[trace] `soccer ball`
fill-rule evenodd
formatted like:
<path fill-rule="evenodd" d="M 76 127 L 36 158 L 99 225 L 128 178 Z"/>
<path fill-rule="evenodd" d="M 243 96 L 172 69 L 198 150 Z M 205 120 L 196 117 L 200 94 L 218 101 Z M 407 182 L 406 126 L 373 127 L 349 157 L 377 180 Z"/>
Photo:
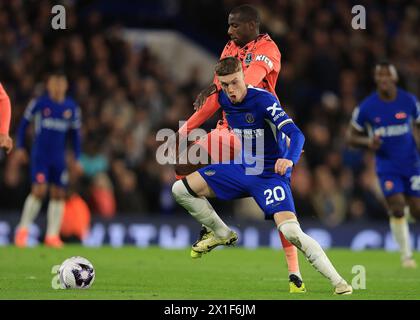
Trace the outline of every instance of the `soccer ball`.
<path fill-rule="evenodd" d="M 63 289 L 67 289 L 71 288 L 82 289 L 86 289 L 90 287 L 93 283 L 95 278 L 95 271 L 93 265 L 86 259 L 79 256 L 75 256 L 65 260 L 61 265 L 58 271 L 60 283 Z"/>

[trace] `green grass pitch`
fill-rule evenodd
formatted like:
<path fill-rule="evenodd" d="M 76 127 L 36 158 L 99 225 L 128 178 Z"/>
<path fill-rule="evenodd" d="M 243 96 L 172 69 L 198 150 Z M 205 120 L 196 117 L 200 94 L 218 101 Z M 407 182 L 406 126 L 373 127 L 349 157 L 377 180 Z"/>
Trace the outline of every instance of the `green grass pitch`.
<path fill-rule="evenodd" d="M 366 289 L 355 290 L 352 296 L 334 296 L 329 282 L 313 269 L 300 253 L 301 270 L 308 292 L 304 294 L 288 294 L 287 270 L 283 252 L 266 248 L 251 250 L 232 248 L 217 249 L 197 260 L 192 260 L 189 255 L 189 249 L 177 250 L 167 250 L 155 247 L 143 249 L 133 247 L 113 248 L 109 247 L 95 248 L 86 248 L 75 245 L 67 245 L 65 249 L 57 250 L 42 247 L 19 249 L 11 246 L 0 248 L 0 299 L 157 299 L 161 300 L 228 299 L 236 300 L 281 299 L 393 299 L 420 299 L 420 287 L 417 281 L 420 277 L 420 269 L 410 270 L 402 269 L 399 263 L 399 254 L 375 250 L 355 252 L 344 249 L 327 250 L 328 255 L 338 270 L 350 283 L 356 274 L 352 274 L 353 265 L 364 265 L 366 272 Z M 54 275 L 50 272 L 53 266 L 74 255 L 84 256 L 92 262 L 96 271 L 96 280 L 89 290 L 58 290 L 51 288 Z M 416 259 L 420 262 L 420 254 L 416 252 Z"/>

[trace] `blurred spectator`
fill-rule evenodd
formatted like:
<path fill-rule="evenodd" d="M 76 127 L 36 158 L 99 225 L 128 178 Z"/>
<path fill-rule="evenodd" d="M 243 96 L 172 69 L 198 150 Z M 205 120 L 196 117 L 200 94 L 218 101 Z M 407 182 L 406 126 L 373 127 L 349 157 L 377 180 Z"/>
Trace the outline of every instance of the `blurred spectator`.
<path fill-rule="evenodd" d="M 337 187 L 336 182 L 329 168 L 325 166 L 319 166 L 315 171 L 314 177 L 315 183 L 315 187 L 312 196 L 312 202 L 319 219 L 329 227 L 333 227 L 341 223 L 346 218 L 346 200 L 342 192 Z"/>

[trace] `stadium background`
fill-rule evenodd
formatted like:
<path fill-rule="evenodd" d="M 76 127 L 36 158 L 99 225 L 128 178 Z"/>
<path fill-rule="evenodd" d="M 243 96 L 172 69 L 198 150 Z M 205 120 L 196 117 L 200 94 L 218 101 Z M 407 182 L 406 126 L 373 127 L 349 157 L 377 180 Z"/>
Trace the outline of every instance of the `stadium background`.
<path fill-rule="evenodd" d="M 84 242 L 89 245 L 133 243 L 142 246 L 153 244 L 170 247 L 188 246 L 198 230 L 198 225 L 172 200 L 171 189 L 174 177 L 172 167 L 163 167 L 156 163 L 155 153 L 157 148 L 156 133 L 161 128 L 178 129 L 178 121 L 187 119 L 193 113 L 192 102 L 198 93 L 213 76 L 209 72 L 227 40 L 227 16 L 230 9 L 239 4 L 250 3 L 258 6 L 262 14 L 264 32 L 268 32 L 277 43 L 282 54 L 282 67 L 277 85 L 277 92 L 282 104 L 306 135 L 305 153 L 294 173 L 292 182 L 296 206 L 303 226 L 324 246 L 381 247 L 396 249 L 388 231 L 387 216 L 374 171 L 373 154 L 350 149 L 345 145 L 344 136 L 353 109 L 374 87 L 372 76 L 373 63 L 385 57 L 396 64 L 400 77 L 400 86 L 420 97 L 420 39 L 416 36 L 420 21 L 420 1 L 285 1 L 207 1 L 203 0 L 107 1 L 3 1 L 0 6 L 0 80 L 9 94 L 12 102 L 11 134 L 14 135 L 27 103 L 42 91 L 42 83 L 48 70 L 64 66 L 71 83 L 70 92 L 82 108 L 83 178 L 71 183 L 71 191 L 81 196 L 90 207 L 92 234 Z M 12 153 L 8 158 L 2 152 L 0 159 L 0 244 L 8 244 L 11 240 L 23 202 L 30 189 L 29 166 L 18 166 Z M 242 231 L 242 245 L 253 247 L 260 245 L 279 246 L 278 237 L 272 236 L 272 227 L 264 222 L 260 210 L 246 200 L 229 203 L 214 201 L 217 211 L 234 226 Z M 367 13 L 367 30 L 354 30 L 351 26 L 351 7 L 357 4 L 364 5 Z M 51 25 L 51 7 L 60 3 L 66 7 L 66 30 L 52 30 Z M 31 231 L 33 245 L 45 228 L 45 212 Z M 411 224 L 416 248 L 420 250 L 420 229 Z M 221 114 L 216 114 L 203 128 L 212 129 Z"/>

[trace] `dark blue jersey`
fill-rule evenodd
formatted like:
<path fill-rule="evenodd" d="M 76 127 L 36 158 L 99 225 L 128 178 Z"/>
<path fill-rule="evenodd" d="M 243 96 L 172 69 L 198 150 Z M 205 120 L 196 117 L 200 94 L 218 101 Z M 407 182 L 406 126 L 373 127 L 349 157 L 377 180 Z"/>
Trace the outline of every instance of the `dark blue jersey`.
<path fill-rule="evenodd" d="M 366 132 L 371 136 L 376 135 L 380 137 L 382 141 L 380 148 L 376 151 L 376 170 L 378 174 L 390 173 L 403 174 L 415 167 L 420 167 L 420 158 L 413 134 L 413 123 L 420 123 L 420 105 L 415 96 L 401 89 L 398 89 L 396 99 L 390 102 L 381 100 L 379 96 L 376 92 L 367 97 L 353 112 L 352 123 L 353 127 L 359 131 Z"/>
<path fill-rule="evenodd" d="M 295 164 L 298 162 L 302 149 L 304 141 L 304 137 L 302 133 L 288 116 L 282 108 L 278 100 L 272 94 L 265 90 L 249 86 L 245 97 L 242 102 L 235 104 L 232 103 L 223 91 L 219 93 L 219 103 L 225 112 L 229 124 L 235 133 L 242 140 L 242 147 L 241 160 L 244 165 L 250 167 L 255 166 L 255 160 L 263 162 L 264 170 L 273 171 L 275 163 L 279 158 L 285 158 L 290 160 Z M 291 141 L 290 147 L 288 149 L 285 136 L 289 137 Z"/>
<path fill-rule="evenodd" d="M 72 139 L 75 157 L 78 159 L 80 155 L 80 129 L 81 125 L 80 110 L 72 98 L 66 97 L 64 101 L 60 103 L 54 101 L 46 94 L 31 101 L 26 109 L 18 130 L 17 145 L 18 148 L 23 148 L 24 144 L 26 129 L 30 122 L 34 119 L 35 136 L 32 148 L 32 156 L 36 158 L 43 158 L 46 162 L 58 160 L 62 160 L 65 156 L 66 140 L 67 133 L 70 133 Z"/>

